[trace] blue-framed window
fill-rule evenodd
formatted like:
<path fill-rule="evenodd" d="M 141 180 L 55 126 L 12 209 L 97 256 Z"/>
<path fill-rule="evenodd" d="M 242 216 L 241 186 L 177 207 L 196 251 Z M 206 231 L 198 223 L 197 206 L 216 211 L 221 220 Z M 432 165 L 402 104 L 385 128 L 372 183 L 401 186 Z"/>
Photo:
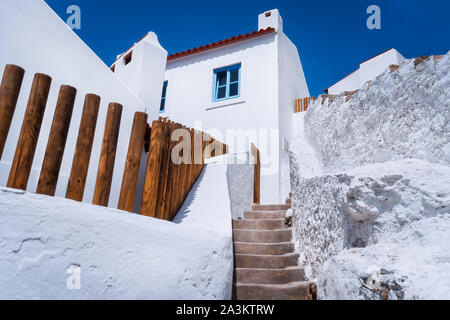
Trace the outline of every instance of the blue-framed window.
<path fill-rule="evenodd" d="M 240 96 L 241 64 L 236 64 L 231 66 L 214 70 L 214 77 L 213 100 L 214 102 L 229 99 L 236 98 Z"/>
<path fill-rule="evenodd" d="M 166 99 L 168 83 L 168 81 L 165 81 L 163 85 L 162 94 L 162 96 L 160 106 L 160 113 L 163 113 L 165 111 Z"/>

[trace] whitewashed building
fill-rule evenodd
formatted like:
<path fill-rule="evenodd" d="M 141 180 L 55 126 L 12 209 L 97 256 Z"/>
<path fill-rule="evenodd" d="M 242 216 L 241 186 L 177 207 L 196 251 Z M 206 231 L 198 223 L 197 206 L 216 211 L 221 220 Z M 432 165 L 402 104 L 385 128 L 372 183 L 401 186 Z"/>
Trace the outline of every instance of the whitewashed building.
<path fill-rule="evenodd" d="M 249 151 L 249 142 L 253 142 L 260 148 L 262 163 L 261 192 L 261 203 L 283 202 L 289 193 L 288 155 L 282 146 L 287 147 L 292 138 L 292 123 L 294 98 L 308 97 L 309 93 L 297 48 L 283 32 L 283 21 L 277 9 L 259 14 L 257 30 L 243 35 L 237 35 L 227 39 L 169 55 L 167 61 L 161 104 L 157 106 L 161 116 L 166 117 L 191 127 L 199 127 L 228 144 L 232 153 Z M 131 78 L 127 68 L 132 68 L 133 62 L 125 59 L 129 54 L 139 47 L 139 42 L 120 57 L 112 67 L 120 79 L 126 84 L 142 81 L 151 73 L 150 69 L 138 68 L 133 69 Z M 240 143 L 234 134 L 245 132 L 247 137 L 247 144 Z M 152 59 L 150 54 L 140 63 L 147 64 L 146 59 Z M 138 91 L 138 96 L 145 100 Z M 130 88 L 137 87 L 134 83 Z M 156 108 L 152 103 L 151 108 Z"/>
<path fill-rule="evenodd" d="M 367 60 L 360 64 L 359 68 L 347 76 L 325 90 L 328 94 L 338 94 L 345 91 L 352 91 L 360 89 L 367 81 L 371 81 L 386 70 L 391 65 L 398 65 L 405 59 L 397 50 L 392 48 L 379 54 L 376 56 Z"/>

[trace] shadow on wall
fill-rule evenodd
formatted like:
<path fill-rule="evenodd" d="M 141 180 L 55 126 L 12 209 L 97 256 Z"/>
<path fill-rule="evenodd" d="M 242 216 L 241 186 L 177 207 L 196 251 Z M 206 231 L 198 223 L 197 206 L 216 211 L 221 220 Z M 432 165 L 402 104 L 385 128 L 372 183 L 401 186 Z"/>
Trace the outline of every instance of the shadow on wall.
<path fill-rule="evenodd" d="M 199 189 L 199 187 L 203 179 L 205 174 L 205 170 L 201 170 L 203 171 L 201 173 L 185 200 L 183 205 L 175 217 L 172 221 L 173 222 L 177 224 L 178 224 L 182 223 L 184 219 L 188 216 L 191 211 L 190 208 L 195 199 Z"/>

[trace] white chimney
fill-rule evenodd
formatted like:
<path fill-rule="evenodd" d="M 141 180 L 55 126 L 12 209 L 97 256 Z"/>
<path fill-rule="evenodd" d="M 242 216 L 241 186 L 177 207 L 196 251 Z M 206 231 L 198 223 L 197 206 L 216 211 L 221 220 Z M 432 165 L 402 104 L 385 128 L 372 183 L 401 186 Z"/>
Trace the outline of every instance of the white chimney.
<path fill-rule="evenodd" d="M 273 9 L 260 14 L 259 13 L 258 20 L 258 30 L 265 29 L 269 27 L 272 27 L 279 32 L 283 32 L 283 21 L 279 13 L 278 9 Z"/>

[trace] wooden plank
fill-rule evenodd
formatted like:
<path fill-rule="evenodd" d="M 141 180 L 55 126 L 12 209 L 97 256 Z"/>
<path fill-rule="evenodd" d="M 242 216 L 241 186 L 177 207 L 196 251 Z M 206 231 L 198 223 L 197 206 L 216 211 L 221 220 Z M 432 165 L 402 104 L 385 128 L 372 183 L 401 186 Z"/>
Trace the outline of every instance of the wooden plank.
<path fill-rule="evenodd" d="M 137 181 L 140 167 L 140 163 L 144 142 L 145 134 L 147 126 L 147 114 L 143 112 L 136 112 L 134 117 L 132 129 L 130 137 L 128 151 L 121 188 L 118 206 L 118 209 L 132 212 L 134 201 Z"/>
<path fill-rule="evenodd" d="M 51 79 L 48 75 L 37 73 L 34 78 L 22 126 L 12 165 L 7 184 L 7 187 L 26 190 L 33 160 L 44 114 L 50 88 L 51 84 Z"/>
<path fill-rule="evenodd" d="M 184 126 L 182 127 L 183 131 L 182 142 L 183 143 L 182 158 L 182 163 L 180 166 L 180 182 L 179 203 L 179 207 L 181 207 L 183 203 L 187 193 L 189 191 L 188 180 L 189 171 L 188 170 L 191 152 L 190 146 L 191 144 L 191 140 L 190 133 L 189 129 Z M 189 150 L 185 149 L 186 146 L 189 146 Z M 187 135 L 189 132 L 189 138 Z"/>
<path fill-rule="evenodd" d="M 164 121 L 163 132 L 163 151 L 161 155 L 162 162 L 161 167 L 159 174 L 159 181 L 157 198 L 156 209 L 156 217 L 160 219 L 164 219 L 165 213 L 164 211 L 166 206 L 166 200 L 167 186 L 169 183 L 170 176 L 169 178 L 170 144 L 170 139 L 172 124 Z"/>
<path fill-rule="evenodd" d="M 165 142 L 163 138 L 163 125 L 162 121 L 153 121 L 150 144 L 150 151 L 148 155 L 145 181 L 141 206 L 141 214 L 148 216 L 155 217 L 155 213 L 160 175 L 161 161 Z"/>
<path fill-rule="evenodd" d="M 172 182 L 170 198 L 169 203 L 170 207 L 168 220 L 172 219 L 176 213 L 179 207 L 179 202 L 180 182 L 180 178 L 181 166 L 178 164 L 173 163 L 172 158 L 170 161 L 172 165 Z M 181 125 L 179 123 L 175 123 L 175 130 L 180 129 Z M 174 145 L 177 145 L 181 140 L 181 138 L 177 139 L 179 140 L 173 141 Z M 172 151 L 173 153 L 173 147 L 172 149 L 171 153 Z"/>
<path fill-rule="evenodd" d="M 66 192 L 66 198 L 78 201 L 82 201 L 84 193 L 88 170 L 97 121 L 100 102 L 100 97 L 94 94 L 86 94 L 84 104 L 78 135 L 73 161 L 67 189 Z"/>
<path fill-rule="evenodd" d="M 62 85 L 60 88 L 49 137 L 40 174 L 40 176 L 37 188 L 36 193 L 50 196 L 54 196 L 58 180 L 60 170 L 71 120 L 77 89 L 67 85 Z"/>
<path fill-rule="evenodd" d="M 109 198 L 110 193 L 116 154 L 117 144 L 123 106 L 117 103 L 110 103 L 108 109 L 100 157 L 96 182 L 93 199 L 93 204 L 104 206 L 108 206 Z"/>
<path fill-rule="evenodd" d="M 195 144 L 196 130 L 195 130 L 191 128 L 190 130 L 191 138 L 191 162 L 189 168 L 189 192 L 195 182 L 195 177 L 197 165 L 195 163 Z"/>
<path fill-rule="evenodd" d="M 2 156 L 2 155 L 12 120 L 20 91 L 25 71 L 21 67 L 14 65 L 8 64 L 5 68 L 3 75 L 2 81 L 0 87 L 0 161 Z"/>
<path fill-rule="evenodd" d="M 161 189 L 161 196 L 159 199 L 159 205 L 158 218 L 160 219 L 169 220 L 170 214 L 170 200 L 172 195 L 171 191 L 173 174 L 173 164 L 171 160 L 171 153 L 175 143 L 171 141 L 171 136 L 175 128 L 175 123 L 169 121 L 166 125 L 167 135 L 166 133 L 165 148 L 165 153 L 163 159 L 163 165 L 161 171 L 161 176 L 163 179 L 163 183 L 160 185 Z"/>

